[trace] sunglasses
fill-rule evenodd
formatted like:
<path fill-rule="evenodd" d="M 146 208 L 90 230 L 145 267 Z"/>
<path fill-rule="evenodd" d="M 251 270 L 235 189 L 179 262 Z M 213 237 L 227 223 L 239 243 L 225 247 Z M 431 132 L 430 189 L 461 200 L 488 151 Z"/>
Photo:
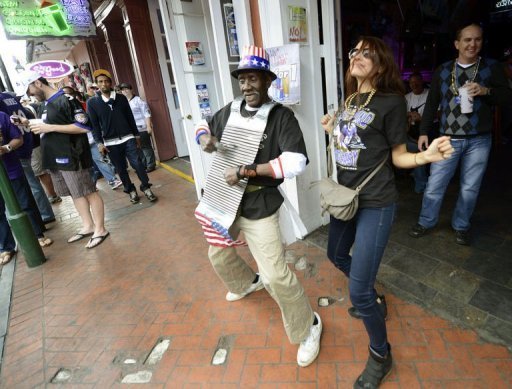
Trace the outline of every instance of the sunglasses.
<path fill-rule="evenodd" d="M 353 59 L 355 57 L 359 54 L 363 54 L 362 55 L 365 59 L 369 59 L 372 57 L 372 53 L 371 53 L 369 48 L 360 49 L 356 48 L 354 48 L 349 51 L 348 56 L 349 60 Z"/>

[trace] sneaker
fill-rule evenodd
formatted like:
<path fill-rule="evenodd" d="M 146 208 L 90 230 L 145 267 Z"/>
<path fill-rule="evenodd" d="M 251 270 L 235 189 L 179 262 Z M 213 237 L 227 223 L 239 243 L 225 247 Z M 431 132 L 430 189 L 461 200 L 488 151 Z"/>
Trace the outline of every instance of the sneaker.
<path fill-rule="evenodd" d="M 131 203 L 135 204 L 139 202 L 140 199 L 138 195 L 136 190 L 133 191 L 129 193 Z"/>
<path fill-rule="evenodd" d="M 411 229 L 408 234 L 412 237 L 415 238 L 419 238 L 425 235 L 429 230 L 429 229 L 424 227 L 418 223 L 416 223 Z"/>
<path fill-rule="evenodd" d="M 232 301 L 236 301 L 241 299 L 253 292 L 263 289 L 264 287 L 262 280 L 258 273 L 256 273 L 258 277 L 257 281 L 252 283 L 243 293 L 239 294 L 234 293 L 229 291 L 226 295 L 226 300 L 232 302 Z"/>
<path fill-rule="evenodd" d="M 146 188 L 148 189 L 144 190 L 144 194 L 149 201 L 152 202 L 156 201 L 157 199 L 157 198 L 153 193 L 150 188 Z"/>
<path fill-rule="evenodd" d="M 470 235 L 468 230 L 465 231 L 461 230 L 456 230 L 455 233 L 455 239 L 456 243 L 460 245 L 464 245 L 469 246 L 470 244 Z"/>
<path fill-rule="evenodd" d="M 367 389 L 378 388 L 386 376 L 390 373 L 392 366 L 391 346 L 388 343 L 388 351 L 387 356 L 383 357 L 374 352 L 370 347 L 369 350 L 369 356 L 364 370 L 354 383 L 353 388 Z"/>
<path fill-rule="evenodd" d="M 387 317 L 387 306 L 386 302 L 385 297 L 384 295 L 377 295 L 377 302 L 378 306 L 382 313 L 385 320 Z M 349 315 L 357 319 L 362 319 L 361 313 L 354 307 L 350 307 L 348 310 Z"/>
<path fill-rule="evenodd" d="M 121 180 L 115 179 L 111 180 L 113 181 L 109 181 L 109 185 L 110 185 L 112 190 L 114 190 L 118 188 L 123 185 Z"/>
<path fill-rule="evenodd" d="M 315 311 L 314 314 L 317 319 L 318 323 L 310 327 L 310 331 L 308 337 L 300 343 L 297 355 L 297 361 L 299 366 L 305 367 L 311 364 L 317 357 L 319 353 L 320 347 L 320 340 L 322 332 L 322 322 L 320 317 Z"/>
<path fill-rule="evenodd" d="M 53 204 L 57 203 L 62 202 L 62 200 L 60 196 L 56 195 L 57 196 L 50 196 L 48 199 L 51 204 Z"/>

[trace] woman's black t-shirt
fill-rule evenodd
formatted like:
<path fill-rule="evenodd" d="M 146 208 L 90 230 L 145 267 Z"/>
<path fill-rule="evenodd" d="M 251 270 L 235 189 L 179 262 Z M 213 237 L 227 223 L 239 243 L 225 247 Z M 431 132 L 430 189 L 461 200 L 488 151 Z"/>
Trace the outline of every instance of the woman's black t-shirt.
<path fill-rule="evenodd" d="M 395 186 L 391 155 L 391 150 L 394 146 L 407 143 L 407 130 L 406 101 L 402 95 L 376 93 L 365 108 L 358 111 L 353 115 L 344 110 L 340 115 L 340 122 L 333 132 L 335 148 L 335 156 L 337 167 L 339 183 L 351 188 L 356 188 L 386 157 L 387 161 L 379 171 L 364 187 L 359 196 L 359 204 L 360 208 L 384 207 L 397 200 L 398 194 Z M 360 96 L 360 105 L 366 101 L 369 94 L 365 93 Z"/>

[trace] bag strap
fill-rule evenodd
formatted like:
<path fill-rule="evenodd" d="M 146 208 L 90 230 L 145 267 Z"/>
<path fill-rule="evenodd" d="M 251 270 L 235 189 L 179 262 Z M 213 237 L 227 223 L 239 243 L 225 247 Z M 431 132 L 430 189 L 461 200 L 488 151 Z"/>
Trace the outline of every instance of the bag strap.
<path fill-rule="evenodd" d="M 334 169 L 332 158 L 332 146 L 335 138 L 331 135 L 329 135 L 329 141 L 327 153 L 328 159 L 327 163 L 327 167 L 328 177 L 331 177 Z M 386 156 L 376 168 L 358 185 L 356 186 L 355 190 L 360 191 L 373 177 L 382 167 L 386 162 L 389 156 Z"/>
<path fill-rule="evenodd" d="M 362 183 L 357 186 L 355 190 L 358 192 L 371 180 L 376 173 L 380 170 L 387 160 L 388 158 L 388 156 L 386 156 L 380 164 L 366 177 Z"/>
<path fill-rule="evenodd" d="M 334 141 L 333 138 L 334 138 L 332 134 L 329 134 L 329 142 L 327 148 L 327 159 L 328 157 L 327 164 L 327 176 L 330 177 L 332 176 L 335 170 L 335 167 L 332 160 L 333 156 L 332 155 L 332 149 Z"/>

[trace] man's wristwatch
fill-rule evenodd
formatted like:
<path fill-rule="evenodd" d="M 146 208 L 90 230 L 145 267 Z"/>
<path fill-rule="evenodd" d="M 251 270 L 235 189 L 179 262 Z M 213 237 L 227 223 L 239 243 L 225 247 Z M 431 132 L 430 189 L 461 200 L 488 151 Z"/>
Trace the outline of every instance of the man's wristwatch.
<path fill-rule="evenodd" d="M 3 146 L 7 151 L 9 153 L 13 151 L 13 148 L 8 144 L 7 144 Z"/>

